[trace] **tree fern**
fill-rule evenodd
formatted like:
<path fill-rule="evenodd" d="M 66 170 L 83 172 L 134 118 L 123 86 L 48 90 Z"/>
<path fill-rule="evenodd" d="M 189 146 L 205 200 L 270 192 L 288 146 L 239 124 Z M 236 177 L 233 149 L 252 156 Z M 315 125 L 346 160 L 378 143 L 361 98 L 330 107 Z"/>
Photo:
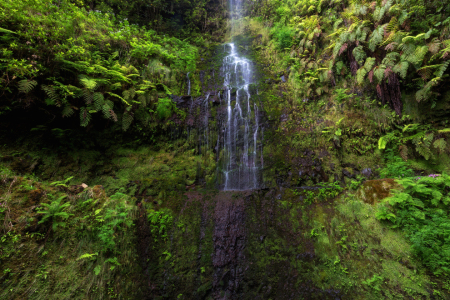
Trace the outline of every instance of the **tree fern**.
<path fill-rule="evenodd" d="M 28 93 L 32 90 L 33 90 L 37 83 L 35 80 L 29 80 L 25 79 L 18 82 L 19 88 L 19 92 L 27 94 Z"/>

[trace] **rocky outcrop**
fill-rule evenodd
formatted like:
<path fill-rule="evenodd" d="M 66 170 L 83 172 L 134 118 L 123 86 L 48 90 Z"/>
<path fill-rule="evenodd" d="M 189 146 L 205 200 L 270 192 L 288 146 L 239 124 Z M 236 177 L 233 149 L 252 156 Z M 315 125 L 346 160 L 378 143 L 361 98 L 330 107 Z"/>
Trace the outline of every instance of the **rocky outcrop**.
<path fill-rule="evenodd" d="M 358 195 L 364 202 L 372 205 L 378 203 L 382 200 L 392 195 L 391 192 L 392 189 L 398 189 L 402 187 L 397 183 L 396 183 L 394 179 L 379 179 L 377 180 L 370 180 L 365 182 L 358 191 Z"/>

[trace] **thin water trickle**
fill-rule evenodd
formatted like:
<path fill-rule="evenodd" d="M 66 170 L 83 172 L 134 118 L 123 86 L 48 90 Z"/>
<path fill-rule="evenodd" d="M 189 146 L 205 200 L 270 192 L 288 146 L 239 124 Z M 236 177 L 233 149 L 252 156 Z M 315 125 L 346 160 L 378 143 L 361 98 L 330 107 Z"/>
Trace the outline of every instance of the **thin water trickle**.
<path fill-rule="evenodd" d="M 190 96 L 191 90 L 191 83 L 189 75 L 190 73 L 189 71 L 187 74 L 188 89 L 188 94 L 186 95 Z"/>
<path fill-rule="evenodd" d="M 260 146 L 258 112 L 258 106 L 253 100 L 251 93 L 252 75 L 253 77 L 252 63 L 247 58 L 240 56 L 234 43 L 225 44 L 225 50 L 228 55 L 224 58 L 222 69 L 224 73 L 224 84 L 226 91 L 225 96 L 227 108 L 227 121 L 223 136 L 224 140 L 223 147 L 224 161 L 222 169 L 224 177 L 223 190 L 244 190 L 255 189 L 259 187 L 259 174 L 261 162 L 257 151 Z"/>

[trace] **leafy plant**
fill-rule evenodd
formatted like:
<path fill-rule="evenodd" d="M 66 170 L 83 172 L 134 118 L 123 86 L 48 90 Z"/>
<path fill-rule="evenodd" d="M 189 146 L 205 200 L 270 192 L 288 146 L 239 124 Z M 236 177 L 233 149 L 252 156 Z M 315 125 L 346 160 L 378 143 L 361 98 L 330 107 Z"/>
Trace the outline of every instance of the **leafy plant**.
<path fill-rule="evenodd" d="M 128 196 L 118 192 L 109 198 L 113 201 L 111 206 L 104 209 L 97 209 L 95 213 L 97 222 L 101 224 L 98 228 L 97 235 L 101 242 L 104 251 L 109 251 L 116 252 L 115 246 L 116 244 L 115 237 L 117 234 L 116 232 L 123 228 L 132 226 L 133 222 L 130 216 L 131 210 L 132 210 L 130 206 L 126 205 L 125 200 Z"/>
<path fill-rule="evenodd" d="M 68 188 L 68 187 L 67 183 L 74 177 L 72 176 L 66 179 L 61 181 L 56 181 L 49 184 L 54 186 L 58 187 L 61 187 Z"/>
<path fill-rule="evenodd" d="M 173 216 L 169 210 L 165 210 L 157 211 L 151 210 L 148 215 L 148 219 L 150 223 L 151 232 L 156 243 L 160 239 L 166 242 L 168 235 L 168 231 L 172 225 L 173 220 Z"/>
<path fill-rule="evenodd" d="M 376 274 L 375 274 L 371 277 L 373 278 L 368 278 L 367 280 L 363 281 L 363 285 L 364 284 L 377 291 L 381 291 L 381 285 L 383 282 L 383 277 Z"/>
<path fill-rule="evenodd" d="M 62 220 L 66 220 L 72 215 L 65 211 L 70 207 L 70 203 L 62 203 L 62 200 L 68 196 L 64 195 L 54 200 L 49 203 L 51 204 L 45 203 L 40 204 L 44 207 L 44 209 L 40 209 L 36 212 L 43 215 L 43 218 L 37 223 L 41 224 L 47 222 L 47 221 L 52 223 L 52 229 L 55 230 L 59 227 L 65 227 L 66 223 Z"/>
<path fill-rule="evenodd" d="M 412 245 L 414 252 L 435 275 L 446 275 L 450 274 L 450 258 L 449 254 L 450 244 L 450 217 L 447 209 L 450 204 L 450 176 L 443 174 L 433 174 L 426 177 L 410 178 L 398 179 L 397 182 L 403 186 L 403 190 L 395 191 L 393 196 L 385 199 L 385 205 L 379 207 L 377 214 L 378 220 L 384 220 L 389 223 L 395 228 L 399 228 L 405 232 Z"/>

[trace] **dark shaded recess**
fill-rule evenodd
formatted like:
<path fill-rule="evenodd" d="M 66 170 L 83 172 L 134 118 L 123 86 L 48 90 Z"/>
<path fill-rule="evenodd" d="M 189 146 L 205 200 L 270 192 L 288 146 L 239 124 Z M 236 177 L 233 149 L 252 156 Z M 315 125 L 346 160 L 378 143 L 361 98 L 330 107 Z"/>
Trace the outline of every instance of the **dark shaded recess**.
<path fill-rule="evenodd" d="M 359 68 L 359 66 L 354 56 L 353 55 L 353 51 L 356 46 L 353 44 L 347 48 L 347 56 L 349 63 L 351 72 L 353 76 L 356 76 L 357 72 L 357 71 Z"/>
<path fill-rule="evenodd" d="M 147 213 L 144 207 L 138 201 L 139 212 L 139 216 L 136 222 L 136 231 L 137 243 L 136 245 L 139 256 L 139 264 L 142 269 L 142 283 L 141 285 L 143 294 L 140 299 L 144 300 L 148 300 L 153 299 L 154 294 L 156 287 L 152 282 L 150 278 L 151 276 L 150 259 L 152 255 L 151 247 L 152 243 L 152 238 L 149 223 L 147 219 Z"/>
<path fill-rule="evenodd" d="M 397 74 L 391 71 L 389 74 L 387 82 L 383 81 L 377 85 L 377 95 L 381 100 L 383 105 L 388 104 L 400 117 L 402 114 L 403 104 L 401 100 L 400 82 Z"/>

